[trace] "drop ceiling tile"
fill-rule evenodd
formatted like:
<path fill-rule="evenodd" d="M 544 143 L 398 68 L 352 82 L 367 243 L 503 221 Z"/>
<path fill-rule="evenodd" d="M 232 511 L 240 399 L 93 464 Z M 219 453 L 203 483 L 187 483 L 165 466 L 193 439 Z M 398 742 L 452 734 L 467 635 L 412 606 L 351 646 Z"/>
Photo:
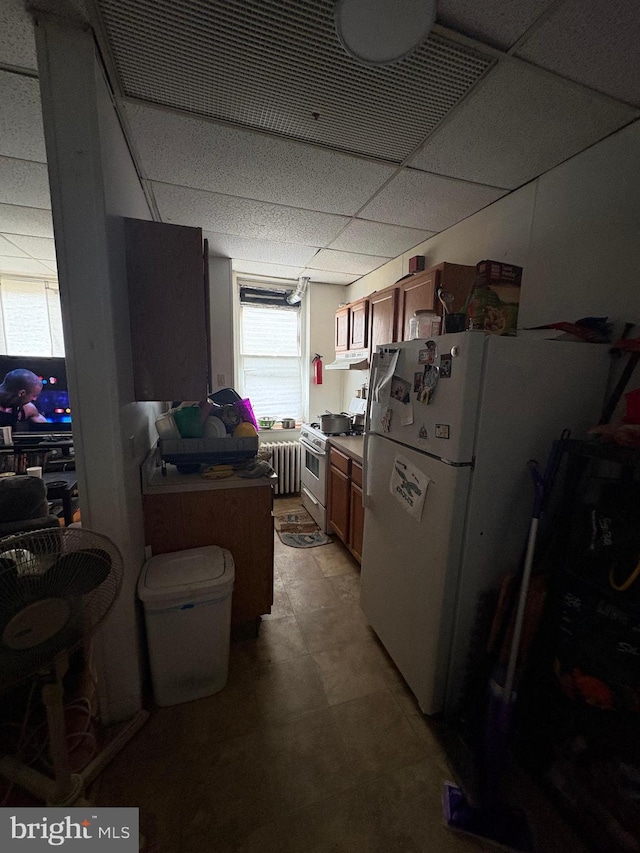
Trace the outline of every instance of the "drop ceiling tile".
<path fill-rule="evenodd" d="M 318 247 L 302 246 L 284 243 L 277 243 L 257 240 L 225 234 L 213 233 L 205 231 L 202 236 L 208 240 L 210 253 L 217 256 L 239 259 L 296 266 L 304 265 L 314 256 Z"/>
<path fill-rule="evenodd" d="M 4 233 L 10 240 L 12 234 L 24 235 L 53 238 L 53 224 L 50 210 L 45 210 L 0 203 L 0 233 Z"/>
<path fill-rule="evenodd" d="M 163 221 L 200 227 L 204 230 L 231 234 L 237 236 L 287 243 L 298 243 L 302 245 L 325 245 L 333 239 L 348 221 L 347 217 L 298 209 L 158 183 L 153 182 L 153 188 L 155 197 Z"/>
<path fill-rule="evenodd" d="M 345 286 L 350 284 L 357 280 L 360 276 L 359 275 L 337 272 L 318 270 L 311 268 L 306 268 L 302 271 L 302 275 L 310 277 L 312 283 L 315 282 L 327 284 L 341 285 Z"/>
<path fill-rule="evenodd" d="M 24 0 L 2 0 L 0 11 L 0 63 L 30 69 L 36 69 L 37 65 L 34 33 L 32 20 L 25 7 Z"/>
<path fill-rule="evenodd" d="M 350 273 L 358 276 L 366 274 L 377 268 L 388 261 L 389 257 L 376 256 L 331 250 L 322 248 L 313 259 L 313 265 L 315 269 L 335 272 Z"/>
<path fill-rule="evenodd" d="M 335 26 L 335 0 L 241 0 L 152 0 L 93 0 L 99 8 L 125 95 L 241 126 L 262 129 L 336 150 L 351 151 L 399 164 L 481 76 L 494 59 L 434 33 L 405 60 L 382 67 L 368 66 L 349 57 L 338 39 Z"/>
<path fill-rule="evenodd" d="M 278 278 L 296 280 L 302 274 L 302 268 L 297 266 L 282 265 L 265 263 L 266 262 L 237 260 L 232 260 L 232 269 L 238 274 L 259 275 L 271 278 Z"/>
<path fill-rule="evenodd" d="M 55 242 L 52 238 L 47 238 L 19 235 L 15 235 L 9 238 L 13 244 L 26 252 L 29 256 L 42 261 L 56 261 Z"/>
<path fill-rule="evenodd" d="M 390 257 L 396 257 L 432 236 L 434 232 L 418 230 L 359 219 L 352 220 L 345 230 L 332 242 L 328 248 L 358 253 L 384 255 Z"/>
<path fill-rule="evenodd" d="M 166 111 L 130 104 L 126 108 L 146 178 L 152 180 L 331 213 L 352 214 L 392 175 L 395 167 L 299 143 Z"/>
<path fill-rule="evenodd" d="M 28 257 L 28 254 L 21 249 L 11 240 L 8 240 L 0 234 L 0 256 L 11 257 Z"/>
<path fill-rule="evenodd" d="M 613 97 L 640 106 L 640 10 L 637 0 L 574 0 L 568 0 L 537 30 L 518 52 L 520 56 Z"/>
<path fill-rule="evenodd" d="M 583 88 L 514 60 L 505 60 L 496 66 L 469 97 L 433 135 L 410 161 L 412 167 L 493 186 L 515 188 L 545 172 L 632 120 L 639 113 L 634 109 L 591 93 Z"/>
<path fill-rule="evenodd" d="M 506 191 L 430 174 L 411 169 L 403 169 L 362 212 L 363 217 L 383 222 L 394 222 L 410 227 L 427 229 L 436 233 L 476 212 L 504 195 Z"/>
<path fill-rule="evenodd" d="M 36 260 L 28 258 L 22 258 L 6 257 L 0 256 L 0 272 L 16 274 L 17 275 L 42 275 L 50 277 L 52 273 L 52 269 Z"/>
<path fill-rule="evenodd" d="M 0 138 L 0 155 L 36 161 L 42 163 L 46 162 L 46 155 L 39 85 L 38 80 L 16 74 L 0 71 L 0 114 L 2 118 Z M 1 30 L 1 12 L 0 14 L 0 32 Z"/>
<path fill-rule="evenodd" d="M 0 157 L 0 203 L 46 209 L 50 209 L 50 200 L 47 164 L 5 157 Z"/>
<path fill-rule="evenodd" d="M 487 43 L 503 49 L 509 49 L 550 5 L 553 0 L 477 0 L 438 0 L 438 23 Z"/>

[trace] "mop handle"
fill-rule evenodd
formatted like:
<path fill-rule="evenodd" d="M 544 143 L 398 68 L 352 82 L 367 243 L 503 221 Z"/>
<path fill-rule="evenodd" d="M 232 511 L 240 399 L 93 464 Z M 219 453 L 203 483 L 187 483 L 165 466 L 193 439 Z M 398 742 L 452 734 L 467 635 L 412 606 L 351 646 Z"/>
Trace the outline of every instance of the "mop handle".
<path fill-rule="evenodd" d="M 546 491 L 545 487 L 546 475 L 552 474 L 552 469 L 549 464 L 544 478 L 540 475 L 537 464 L 534 460 L 530 460 L 528 464 L 534 483 L 535 492 L 533 513 L 529 531 L 525 560 L 516 614 L 503 695 L 505 702 L 510 702 L 514 681 L 525 610 L 534 558 L 538 527 Z"/>
<path fill-rule="evenodd" d="M 514 680 L 525 609 L 533 562 L 539 520 L 539 516 L 534 516 L 531 521 L 523 574 L 522 578 L 513 634 L 503 695 L 505 701 L 510 703 Z"/>
<path fill-rule="evenodd" d="M 560 465 L 560 460 L 569 440 L 571 434 L 570 430 L 566 429 L 561 432 L 559 440 L 553 442 L 543 477 L 539 472 L 537 463 L 534 458 L 529 460 L 529 469 L 533 478 L 535 493 L 533 504 L 533 511 L 529 528 L 529 536 L 520 586 L 520 593 L 509 654 L 504 690 L 505 701 L 510 702 L 515 678 L 522 633 L 522 624 L 524 620 L 524 612 L 528 596 L 539 525 L 542 512 Z"/>

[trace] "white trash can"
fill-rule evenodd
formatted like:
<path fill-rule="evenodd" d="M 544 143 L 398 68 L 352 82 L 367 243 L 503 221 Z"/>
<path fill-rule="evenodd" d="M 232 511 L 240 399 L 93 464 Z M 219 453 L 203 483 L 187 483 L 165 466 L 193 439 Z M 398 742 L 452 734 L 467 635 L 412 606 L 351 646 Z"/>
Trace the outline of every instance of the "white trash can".
<path fill-rule="evenodd" d="M 228 673 L 232 590 L 234 583 L 234 562 L 230 552 L 216 545 L 153 556 L 144 565 L 138 583 L 138 595 L 144 606 L 153 690 L 157 705 L 164 706 L 187 702 L 216 693 L 225 686 Z"/>

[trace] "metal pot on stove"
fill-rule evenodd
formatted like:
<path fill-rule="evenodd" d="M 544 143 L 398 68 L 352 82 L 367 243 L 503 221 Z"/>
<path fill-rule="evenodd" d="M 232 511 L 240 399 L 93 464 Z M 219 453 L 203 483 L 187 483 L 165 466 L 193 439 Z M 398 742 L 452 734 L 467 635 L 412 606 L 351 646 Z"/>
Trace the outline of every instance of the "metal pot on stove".
<path fill-rule="evenodd" d="M 351 417 L 345 413 L 337 414 L 333 414 L 328 412 L 320 416 L 321 425 L 321 429 L 324 433 L 333 434 L 337 434 L 351 431 Z"/>

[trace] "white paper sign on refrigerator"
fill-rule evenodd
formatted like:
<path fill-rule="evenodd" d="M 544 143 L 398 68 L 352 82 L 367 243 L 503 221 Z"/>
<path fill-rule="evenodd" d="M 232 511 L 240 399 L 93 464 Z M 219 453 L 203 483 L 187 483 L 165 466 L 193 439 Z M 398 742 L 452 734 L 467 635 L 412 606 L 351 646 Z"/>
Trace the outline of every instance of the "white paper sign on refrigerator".
<path fill-rule="evenodd" d="M 396 454 L 392 470 L 390 482 L 390 491 L 408 513 L 417 520 L 421 519 L 427 489 L 430 482 L 429 477 L 413 465 L 404 457 Z"/>

